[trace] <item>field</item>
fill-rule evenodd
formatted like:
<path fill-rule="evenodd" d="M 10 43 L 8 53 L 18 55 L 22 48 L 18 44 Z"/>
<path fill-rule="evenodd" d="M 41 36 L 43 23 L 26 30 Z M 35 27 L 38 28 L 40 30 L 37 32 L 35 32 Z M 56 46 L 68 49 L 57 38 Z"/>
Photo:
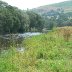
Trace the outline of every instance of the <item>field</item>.
<path fill-rule="evenodd" d="M 21 52 L 17 51 L 15 47 L 11 46 L 10 49 L 2 51 L 0 55 L 0 72 L 72 72 L 72 27 L 65 27 L 61 28 L 53 29 L 54 30 L 48 33 L 44 34 L 43 34 L 36 36 L 30 37 L 24 40 L 22 44 L 23 45 L 25 49 L 24 52 Z"/>

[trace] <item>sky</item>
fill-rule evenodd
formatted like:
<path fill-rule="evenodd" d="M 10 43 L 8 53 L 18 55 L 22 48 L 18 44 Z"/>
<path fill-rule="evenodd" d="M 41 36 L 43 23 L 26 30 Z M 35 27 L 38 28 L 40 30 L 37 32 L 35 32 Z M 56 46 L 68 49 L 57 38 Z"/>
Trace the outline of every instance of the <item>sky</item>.
<path fill-rule="evenodd" d="M 35 8 L 40 6 L 47 5 L 55 3 L 63 2 L 64 1 L 68 1 L 66 0 L 1 0 L 4 1 L 13 6 L 15 6 L 19 8 L 19 9 L 26 10 L 27 8 L 30 9 Z"/>

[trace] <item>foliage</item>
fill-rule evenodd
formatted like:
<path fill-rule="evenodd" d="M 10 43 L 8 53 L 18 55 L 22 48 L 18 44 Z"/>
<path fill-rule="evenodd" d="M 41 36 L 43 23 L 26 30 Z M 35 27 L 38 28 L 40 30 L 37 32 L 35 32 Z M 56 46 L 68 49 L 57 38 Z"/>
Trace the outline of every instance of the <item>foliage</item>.
<path fill-rule="evenodd" d="M 36 8 L 35 8 L 31 10 L 37 13 L 38 13 L 44 17 L 44 22 L 45 20 L 44 27 L 44 28 L 49 29 L 53 29 L 55 27 L 61 27 L 68 26 L 72 26 L 72 21 L 71 23 L 72 15 L 72 3 L 71 5 L 72 1 L 71 0 L 69 1 L 65 1 L 60 3 L 50 4 L 52 5 L 47 5 Z"/>
<path fill-rule="evenodd" d="M 30 38 L 24 40 L 23 44 L 25 49 L 25 50 L 26 51 L 22 52 L 17 51 L 17 49 L 13 47 L 12 46 L 9 50 L 2 52 L 1 51 L 0 58 L 0 72 L 72 72 L 72 36 L 71 34 L 70 38 L 68 42 L 65 41 L 63 36 L 62 33 L 61 28 L 59 29 L 60 28 L 56 29 L 55 29 L 51 32 L 47 34 L 43 34 L 38 36 L 34 36 Z M 70 27 L 69 28 L 71 31 L 72 29 L 71 27 Z M 67 28 L 66 26 L 65 30 Z"/>
<path fill-rule="evenodd" d="M 44 18 L 45 22 L 44 27 L 48 29 L 53 29 L 55 27 L 61 27 L 68 26 L 72 26 L 72 15 L 71 17 L 70 13 L 63 13 L 65 12 L 61 9 L 57 9 L 57 11 L 52 10 L 46 13 L 42 14 L 42 15 Z"/>
<path fill-rule="evenodd" d="M 37 13 L 30 10 L 24 11 L 25 10 L 21 10 L 17 8 L 7 4 L 8 3 L 6 3 L 2 1 L 0 1 L 0 34 L 4 34 L 17 33 L 30 32 L 28 31 L 34 32 L 39 31 L 40 32 L 44 29 L 52 30 L 54 27 L 59 27 L 68 26 L 72 26 L 72 21 L 71 17 L 72 19 L 71 12 L 67 13 L 64 12 L 63 8 L 58 8 L 55 10 L 51 10 L 48 12 L 44 13 L 41 15 L 37 14 Z"/>
<path fill-rule="evenodd" d="M 43 27 L 43 18 L 39 15 L 36 13 L 29 11 L 25 12 L 27 11 L 23 11 L 17 8 L 7 4 L 7 3 L 0 1 L 0 34 L 4 34 L 17 33 L 21 33 L 29 31 L 31 31 L 31 28 L 35 28 L 37 31 L 41 31 Z"/>
<path fill-rule="evenodd" d="M 30 26 L 29 27 L 31 32 L 32 27 L 33 28 L 34 28 L 38 30 L 38 31 L 42 31 L 43 27 L 43 22 L 44 24 L 43 18 L 39 15 L 38 14 L 31 11 L 27 11 L 27 13 L 29 16 L 30 22 Z"/>

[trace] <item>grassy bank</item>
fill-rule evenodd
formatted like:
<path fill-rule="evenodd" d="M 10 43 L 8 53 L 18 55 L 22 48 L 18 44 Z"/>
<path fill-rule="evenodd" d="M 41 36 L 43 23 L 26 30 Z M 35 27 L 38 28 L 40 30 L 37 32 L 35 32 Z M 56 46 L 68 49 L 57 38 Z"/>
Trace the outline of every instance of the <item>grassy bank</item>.
<path fill-rule="evenodd" d="M 68 27 L 65 28 L 60 28 L 56 29 L 51 32 L 47 34 L 43 34 L 38 36 L 34 36 L 25 40 L 24 40 L 23 44 L 25 48 L 25 51 L 23 52 L 18 52 L 14 47 L 10 47 L 12 48 L 6 51 L 1 52 L 0 57 L 0 72 L 72 72 L 72 31 L 71 33 L 72 29 L 71 27 L 66 28 Z"/>

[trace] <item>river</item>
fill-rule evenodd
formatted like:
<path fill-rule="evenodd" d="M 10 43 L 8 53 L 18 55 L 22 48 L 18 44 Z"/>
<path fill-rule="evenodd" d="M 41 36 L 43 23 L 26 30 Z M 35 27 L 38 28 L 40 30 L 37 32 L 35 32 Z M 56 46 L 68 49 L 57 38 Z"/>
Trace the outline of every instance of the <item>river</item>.
<path fill-rule="evenodd" d="M 10 48 L 10 46 L 14 46 L 18 49 L 16 50 L 22 52 L 26 49 L 21 45 L 23 40 L 25 39 L 23 38 L 27 38 L 33 36 L 42 34 L 39 32 L 25 32 L 27 33 L 19 34 L 10 34 L 4 35 L 0 35 L 0 50 L 6 50 Z"/>

